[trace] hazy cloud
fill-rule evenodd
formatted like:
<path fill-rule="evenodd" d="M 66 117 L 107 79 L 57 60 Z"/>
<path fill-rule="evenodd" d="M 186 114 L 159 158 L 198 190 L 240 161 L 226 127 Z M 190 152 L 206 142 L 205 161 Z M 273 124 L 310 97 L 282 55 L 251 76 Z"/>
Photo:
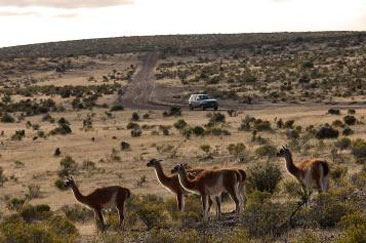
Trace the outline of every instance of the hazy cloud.
<path fill-rule="evenodd" d="M 80 8 L 94 8 L 111 6 L 125 4 L 129 4 L 133 3 L 133 0 L 0 0 L 0 6 L 7 7 L 42 7 L 61 8 L 65 9 Z"/>
<path fill-rule="evenodd" d="M 58 18 L 73 18 L 79 16 L 76 14 L 59 14 L 61 15 L 56 15 L 53 17 Z"/>
<path fill-rule="evenodd" d="M 39 14 L 35 12 L 21 12 L 5 11 L 0 11 L 0 17 L 7 17 L 24 16 L 39 16 Z"/>

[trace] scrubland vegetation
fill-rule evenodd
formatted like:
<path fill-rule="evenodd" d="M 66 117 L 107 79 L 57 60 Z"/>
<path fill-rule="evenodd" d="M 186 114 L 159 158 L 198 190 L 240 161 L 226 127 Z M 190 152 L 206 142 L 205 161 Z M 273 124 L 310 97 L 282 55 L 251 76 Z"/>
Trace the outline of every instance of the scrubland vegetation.
<path fill-rule="evenodd" d="M 282 40 L 280 34 L 276 42 L 266 43 L 254 41 L 246 45 L 235 43 L 220 48 L 218 44 L 209 48 L 161 50 L 159 63 L 154 70 L 155 77 L 150 82 L 156 85 L 155 91 L 166 104 L 165 109 L 131 109 L 121 102 L 120 98 L 126 92 L 143 65 L 144 53 L 107 54 L 91 56 L 18 57 L 0 60 L 0 242 L 320 242 L 357 243 L 366 241 L 366 136 L 363 86 L 365 82 L 365 38 L 363 34 L 341 34 L 305 38 L 297 36 Z M 188 163 L 191 167 L 208 168 L 239 167 L 247 172 L 247 202 L 241 218 L 237 218 L 230 212 L 234 207 L 232 200 L 223 196 L 224 218 L 217 221 L 211 211 L 209 223 L 203 225 L 200 198 L 192 194 L 185 199 L 186 211 L 178 212 L 174 196 L 159 185 L 155 173 L 145 165 L 149 158 L 161 158 L 166 174 L 178 163 Z M 127 214 L 123 231 L 118 228 L 118 217 L 115 211 L 105 212 L 108 228 L 104 233 L 96 230 L 92 211 L 77 203 L 72 192 L 64 187 L 64 177 L 73 175 L 85 194 L 101 186 L 119 185 L 129 188 L 133 194 L 127 205 Z M 304 159 L 325 158 L 331 166 L 330 188 L 329 193 L 304 195 L 299 184 L 286 170 L 284 159 L 275 157 L 279 149 L 285 143 L 292 150 L 295 163 Z M 223 108 L 217 112 L 203 111 L 190 111 L 182 106 L 190 92 L 206 91 L 219 99 Z M 174 90 L 171 96 L 166 90 Z"/>

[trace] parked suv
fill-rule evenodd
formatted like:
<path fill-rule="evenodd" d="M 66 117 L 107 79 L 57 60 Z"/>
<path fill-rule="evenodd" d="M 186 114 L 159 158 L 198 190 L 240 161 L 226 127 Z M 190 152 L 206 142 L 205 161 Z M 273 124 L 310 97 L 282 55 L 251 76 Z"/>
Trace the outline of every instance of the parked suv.
<path fill-rule="evenodd" d="M 203 110 L 204 110 L 208 108 L 212 108 L 215 110 L 217 110 L 219 106 L 219 105 L 216 99 L 211 98 L 208 94 L 192 94 L 189 99 L 189 106 L 192 111 L 195 108 L 200 108 Z"/>

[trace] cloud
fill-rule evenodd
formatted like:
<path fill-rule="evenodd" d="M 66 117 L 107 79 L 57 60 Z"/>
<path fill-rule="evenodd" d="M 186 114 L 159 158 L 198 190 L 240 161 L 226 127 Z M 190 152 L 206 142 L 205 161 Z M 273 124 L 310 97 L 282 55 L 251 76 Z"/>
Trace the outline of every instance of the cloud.
<path fill-rule="evenodd" d="M 25 16 L 38 16 L 40 15 L 36 12 L 21 12 L 5 11 L 0 11 L 0 17 L 8 17 Z"/>
<path fill-rule="evenodd" d="M 82 8 L 95 8 L 111 6 L 119 5 L 124 4 L 132 4 L 134 0 L 0 0 L 0 7 L 40 7 L 61 8 L 65 9 Z"/>
<path fill-rule="evenodd" d="M 76 14 L 59 14 L 61 15 L 56 15 L 52 17 L 59 18 L 73 18 L 79 16 Z"/>

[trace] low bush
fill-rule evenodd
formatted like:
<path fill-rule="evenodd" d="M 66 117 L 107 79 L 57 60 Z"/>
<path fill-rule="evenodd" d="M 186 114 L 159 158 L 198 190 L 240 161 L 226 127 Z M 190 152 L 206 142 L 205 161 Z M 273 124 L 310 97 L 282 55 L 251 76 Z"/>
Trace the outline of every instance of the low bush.
<path fill-rule="evenodd" d="M 343 118 L 345 124 L 350 125 L 355 125 L 357 120 L 356 119 L 355 117 L 351 115 L 348 115 Z"/>
<path fill-rule="evenodd" d="M 127 220 L 129 224 L 133 225 L 139 219 L 145 224 L 148 230 L 149 230 L 155 227 L 161 227 L 167 224 L 167 216 L 164 211 L 164 206 L 163 199 L 154 195 L 149 194 L 144 196 L 141 198 L 135 197 L 128 201 L 129 215 Z"/>
<path fill-rule="evenodd" d="M 72 133 L 72 130 L 68 124 L 64 123 L 59 123 L 59 126 L 56 128 L 55 128 L 49 132 L 49 135 L 66 135 Z"/>
<path fill-rule="evenodd" d="M 213 113 L 209 121 L 209 123 L 224 123 L 225 121 L 225 115 L 219 112 L 214 112 L 216 113 Z"/>
<path fill-rule="evenodd" d="M 77 173 L 78 165 L 72 158 L 72 157 L 68 155 L 61 159 L 60 163 L 61 169 L 59 173 L 59 176 L 62 177 L 73 175 Z"/>
<path fill-rule="evenodd" d="M 318 139 L 327 139 L 338 138 L 339 134 L 339 131 L 335 129 L 330 126 L 323 126 L 316 132 L 315 137 Z"/>
<path fill-rule="evenodd" d="M 332 126 L 337 127 L 344 127 L 344 123 L 340 120 L 335 120 L 332 122 Z"/>
<path fill-rule="evenodd" d="M 245 161 L 247 157 L 247 153 L 246 146 L 242 143 L 239 143 L 235 144 L 231 144 L 227 146 L 227 149 L 229 153 L 235 157 L 238 161 L 239 162 L 243 162 Z"/>
<path fill-rule="evenodd" d="M 341 221 L 342 217 L 350 213 L 350 209 L 347 205 L 340 201 L 336 198 L 329 194 L 320 194 L 318 198 L 314 200 L 313 205 L 311 211 L 311 219 L 318 224 L 322 228 L 334 227 Z"/>
<path fill-rule="evenodd" d="M 350 128 L 349 127 L 345 128 L 342 132 L 342 135 L 347 136 L 351 135 L 355 132 Z"/>
<path fill-rule="evenodd" d="M 20 213 L 21 217 L 28 223 L 29 223 L 46 219 L 53 215 L 52 214 L 52 213 L 49 206 L 45 204 L 40 204 L 42 205 L 34 205 L 36 206 L 29 205 L 22 209 L 22 210 Z"/>
<path fill-rule="evenodd" d="M 140 118 L 139 114 L 137 112 L 133 112 L 131 117 L 131 121 L 138 121 Z"/>
<path fill-rule="evenodd" d="M 328 110 L 328 114 L 335 115 L 340 115 L 340 110 L 339 109 L 331 108 Z"/>
<path fill-rule="evenodd" d="M 366 242 L 366 225 L 363 225 L 359 226 L 352 226 L 346 229 L 344 236 L 342 237 L 337 241 L 335 242 L 340 243 L 362 243 Z"/>
<path fill-rule="evenodd" d="M 331 171 L 331 175 L 332 179 L 338 181 L 345 177 L 348 171 L 347 167 L 344 167 L 338 166 L 334 168 Z"/>
<path fill-rule="evenodd" d="M 110 112 L 121 111 L 125 110 L 124 109 L 124 107 L 120 104 L 115 104 L 117 105 L 113 105 L 110 109 Z"/>
<path fill-rule="evenodd" d="M 134 137 L 138 137 L 142 135 L 142 130 L 140 129 L 135 129 L 131 130 L 131 136 Z"/>
<path fill-rule="evenodd" d="M 182 115 L 181 110 L 181 108 L 177 106 L 172 106 L 169 111 L 164 111 L 163 114 L 164 117 L 173 116 L 180 116 Z"/>
<path fill-rule="evenodd" d="M 276 154 L 277 150 L 274 146 L 269 144 L 264 144 L 266 145 L 263 145 L 257 148 L 255 151 L 256 154 L 261 157 L 266 157 L 266 156 L 270 158 L 270 157 L 274 157 Z"/>
<path fill-rule="evenodd" d="M 186 124 L 185 120 L 181 119 L 179 120 L 178 121 L 174 123 L 174 127 L 179 130 L 183 129 L 184 128 L 187 126 L 187 122 Z"/>
<path fill-rule="evenodd" d="M 93 211 L 87 208 L 82 206 L 79 204 L 75 204 L 75 205 L 68 206 L 70 205 L 64 206 L 61 209 L 67 218 L 72 221 L 75 222 L 85 223 L 86 222 L 93 219 Z"/>
<path fill-rule="evenodd" d="M 15 122 L 15 118 L 9 114 L 7 113 L 6 113 L 1 117 L 0 121 L 3 123 L 13 123 Z"/>
<path fill-rule="evenodd" d="M 132 122 L 130 122 L 128 123 L 126 128 L 129 129 L 140 129 L 140 125 L 136 123 Z"/>
<path fill-rule="evenodd" d="M 266 194 L 262 192 L 252 192 L 248 197 L 247 207 L 246 208 L 243 217 L 244 226 L 248 231 L 251 236 L 263 236 L 271 234 L 278 229 L 278 226 L 282 224 L 286 220 L 283 215 L 290 215 L 290 209 L 289 205 L 283 204 L 278 202 L 274 203 L 270 200 Z"/>
<path fill-rule="evenodd" d="M 356 140 L 352 142 L 351 151 L 354 156 L 358 159 L 363 160 L 366 158 L 366 141 L 362 139 L 356 139 Z"/>
<path fill-rule="evenodd" d="M 25 137 L 25 130 L 16 130 L 18 131 L 14 131 L 16 132 L 12 135 L 11 140 L 19 141 L 22 140 L 23 137 Z"/>
<path fill-rule="evenodd" d="M 44 218 L 39 219 L 41 220 L 34 223 L 28 223 L 22 219 L 19 215 L 13 215 L 4 219 L 0 226 L 0 234 L 4 238 L 4 242 L 29 243 L 54 243 L 52 242 L 66 243 L 75 242 L 79 236 L 76 227 L 70 222 L 64 218 L 59 216 L 51 216 Z"/>
<path fill-rule="evenodd" d="M 350 148 L 351 144 L 351 140 L 348 138 L 342 138 L 335 142 L 335 146 L 341 150 L 344 150 Z"/>
<path fill-rule="evenodd" d="M 278 185 L 282 178 L 282 174 L 280 168 L 274 164 L 268 162 L 265 166 L 257 165 L 252 168 L 249 170 L 248 185 L 248 189 L 251 191 L 257 190 L 262 192 L 266 192 L 273 193 Z"/>

